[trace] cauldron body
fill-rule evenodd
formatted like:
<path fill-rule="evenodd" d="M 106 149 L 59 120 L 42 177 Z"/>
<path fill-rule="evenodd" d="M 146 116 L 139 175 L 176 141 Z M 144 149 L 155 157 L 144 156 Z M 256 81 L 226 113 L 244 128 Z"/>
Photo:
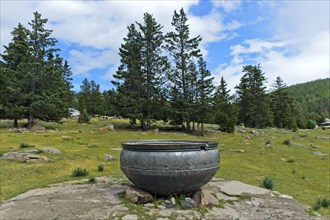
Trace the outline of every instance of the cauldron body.
<path fill-rule="evenodd" d="M 121 153 L 120 160 L 121 169 L 130 181 L 140 188 L 157 195 L 176 195 L 193 192 L 197 190 L 211 180 L 219 168 L 220 164 L 219 153 L 217 148 L 218 144 L 213 142 L 199 141 L 172 141 L 163 140 L 159 141 L 142 141 L 122 142 L 123 149 Z"/>

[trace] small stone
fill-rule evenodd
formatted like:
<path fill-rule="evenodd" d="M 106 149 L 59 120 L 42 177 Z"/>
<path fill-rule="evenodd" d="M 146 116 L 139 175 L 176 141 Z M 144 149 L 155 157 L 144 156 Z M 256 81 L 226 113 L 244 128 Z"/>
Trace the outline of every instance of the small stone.
<path fill-rule="evenodd" d="M 47 147 L 39 149 L 44 153 L 53 154 L 59 154 L 63 153 L 59 150 L 55 148 L 51 147 Z"/>
<path fill-rule="evenodd" d="M 138 220 L 138 216 L 134 214 L 129 214 L 127 215 L 126 215 L 120 219 L 124 220 Z"/>
<path fill-rule="evenodd" d="M 163 210 L 167 208 L 163 205 L 158 205 L 157 208 Z"/>
<path fill-rule="evenodd" d="M 157 128 L 152 130 L 154 131 L 152 132 L 158 133 L 159 131 L 159 129 Z"/>
<path fill-rule="evenodd" d="M 246 131 L 241 129 L 240 128 L 239 133 L 246 133 Z"/>
<path fill-rule="evenodd" d="M 99 128 L 100 131 L 105 132 L 110 131 L 114 131 L 115 130 L 113 125 L 111 123 L 110 125 L 103 127 Z"/>
<path fill-rule="evenodd" d="M 185 198 L 185 199 L 180 202 L 181 207 L 184 208 L 193 208 L 197 206 L 197 203 L 192 199 L 188 197 Z"/>
<path fill-rule="evenodd" d="M 176 203 L 176 201 L 174 197 L 170 197 L 172 198 L 170 199 L 173 205 L 174 207 Z"/>
<path fill-rule="evenodd" d="M 213 196 L 208 190 L 202 189 L 201 192 L 201 200 L 200 205 L 203 207 L 209 207 L 218 206 L 219 204 L 219 203 L 218 199 Z"/>
<path fill-rule="evenodd" d="M 316 151 L 312 153 L 315 155 L 320 156 L 325 156 L 329 155 L 318 151 Z"/>
<path fill-rule="evenodd" d="M 147 203 L 143 205 L 145 206 L 143 207 L 148 208 L 153 208 L 156 206 L 152 203 Z"/>
<path fill-rule="evenodd" d="M 195 192 L 193 196 L 193 199 L 199 207 L 200 204 L 201 202 L 201 190 L 199 190 Z"/>
<path fill-rule="evenodd" d="M 167 200 L 165 200 L 165 207 L 168 208 L 173 208 L 174 206 L 172 202 L 173 201 Z"/>
<path fill-rule="evenodd" d="M 320 139 L 330 139 L 330 136 L 318 136 L 315 138 Z"/>
<path fill-rule="evenodd" d="M 261 133 L 255 130 L 251 130 L 250 133 L 255 135 L 259 135 Z"/>
<path fill-rule="evenodd" d="M 245 151 L 246 150 L 238 149 L 230 149 L 230 150 L 235 152 L 244 153 Z"/>
<path fill-rule="evenodd" d="M 105 154 L 104 159 L 104 161 L 111 161 L 116 159 L 116 157 L 112 155 L 109 154 Z"/>
<path fill-rule="evenodd" d="M 153 198 L 151 194 L 145 191 L 134 186 L 128 186 L 126 189 L 126 193 L 125 198 L 131 202 L 137 204 L 144 204 L 149 202 L 152 201 Z"/>
<path fill-rule="evenodd" d="M 251 140 L 253 138 L 248 135 L 244 135 L 244 138 Z"/>
<path fill-rule="evenodd" d="M 311 145 L 311 148 L 317 149 L 321 147 L 316 145 Z"/>

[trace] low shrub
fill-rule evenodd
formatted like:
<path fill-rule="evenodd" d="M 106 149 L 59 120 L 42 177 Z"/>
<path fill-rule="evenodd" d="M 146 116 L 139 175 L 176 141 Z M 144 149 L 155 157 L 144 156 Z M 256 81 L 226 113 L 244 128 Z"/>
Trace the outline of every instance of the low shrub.
<path fill-rule="evenodd" d="M 101 164 L 99 165 L 98 166 L 98 171 L 100 172 L 104 171 L 104 166 L 105 165 Z"/>
<path fill-rule="evenodd" d="M 94 177 L 90 177 L 88 181 L 91 183 L 92 183 L 96 182 L 96 178 Z"/>
<path fill-rule="evenodd" d="M 316 122 L 312 120 L 308 120 L 307 123 L 307 127 L 306 125 L 307 129 L 314 129 L 316 126 Z"/>
<path fill-rule="evenodd" d="M 88 175 L 88 173 L 86 169 L 83 169 L 79 167 L 77 168 L 75 168 L 72 172 L 72 176 L 75 177 L 84 176 Z"/>
<path fill-rule="evenodd" d="M 275 184 L 274 183 L 274 182 L 271 178 L 267 176 L 267 177 L 264 178 L 262 182 L 262 186 L 267 189 L 271 190 L 273 189 Z"/>
<path fill-rule="evenodd" d="M 36 146 L 34 145 L 33 145 L 25 143 L 21 143 L 19 147 L 22 148 L 33 148 Z"/>
<path fill-rule="evenodd" d="M 285 140 L 281 143 L 285 145 L 290 145 L 291 143 L 291 141 L 289 140 Z"/>
<path fill-rule="evenodd" d="M 287 160 L 290 164 L 291 163 L 295 162 L 295 159 L 293 158 L 291 158 Z"/>
<path fill-rule="evenodd" d="M 330 204 L 330 199 L 325 197 L 321 198 L 319 197 L 313 205 L 312 208 L 316 211 L 320 209 L 321 207 L 326 208 L 328 208 Z"/>

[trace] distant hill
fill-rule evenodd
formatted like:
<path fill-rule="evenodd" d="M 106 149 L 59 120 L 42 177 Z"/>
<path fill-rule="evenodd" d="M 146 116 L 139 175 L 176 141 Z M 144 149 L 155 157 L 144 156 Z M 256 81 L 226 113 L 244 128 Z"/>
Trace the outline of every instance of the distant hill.
<path fill-rule="evenodd" d="M 294 100 L 295 105 L 299 115 L 305 120 L 309 120 L 310 119 L 319 122 L 323 122 L 325 118 L 330 118 L 330 78 L 326 78 L 304 83 L 291 86 L 287 88 L 289 92 L 292 96 Z"/>

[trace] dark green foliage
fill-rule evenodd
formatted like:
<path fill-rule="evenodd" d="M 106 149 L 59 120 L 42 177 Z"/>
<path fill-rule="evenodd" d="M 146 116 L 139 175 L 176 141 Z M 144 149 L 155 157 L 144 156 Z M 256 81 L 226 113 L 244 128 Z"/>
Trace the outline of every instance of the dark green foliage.
<path fill-rule="evenodd" d="M 290 145 L 291 143 L 291 141 L 289 140 L 285 140 L 281 143 L 285 145 Z"/>
<path fill-rule="evenodd" d="M 312 205 L 313 210 L 317 211 L 318 210 L 322 207 L 324 208 L 328 208 L 330 204 L 330 199 L 325 197 L 324 198 L 320 198 L 320 196 L 313 205 L 313 207 Z"/>
<path fill-rule="evenodd" d="M 277 77 L 275 82 L 273 85 L 273 90 L 271 94 L 270 92 L 270 104 L 273 115 L 273 123 L 276 127 L 281 128 L 285 128 L 290 129 L 296 127 L 296 124 L 294 111 L 293 100 L 286 88 L 286 85 L 280 77 Z"/>
<path fill-rule="evenodd" d="M 100 172 L 104 171 L 104 166 L 105 165 L 101 164 L 99 165 L 98 166 L 98 171 Z"/>
<path fill-rule="evenodd" d="M 97 182 L 96 181 L 96 178 L 94 177 L 90 177 L 88 181 L 88 182 L 93 183 Z"/>
<path fill-rule="evenodd" d="M 99 114 L 103 114 L 103 99 L 102 95 L 100 91 L 100 85 L 96 83 L 92 80 L 91 82 L 89 82 L 86 77 L 83 81 L 81 87 L 80 85 L 81 90 L 78 94 L 78 109 L 79 109 L 81 113 L 85 108 L 89 114 L 92 115 Z"/>
<path fill-rule="evenodd" d="M 63 59 L 56 53 L 60 50 L 55 47 L 57 40 L 50 37 L 53 31 L 44 29 L 48 19 L 42 19 L 39 13 L 35 11 L 33 20 L 29 24 L 32 30 L 28 30 L 20 24 L 12 33 L 13 38 L 2 55 L 5 65 L 8 70 L 1 69 L 7 82 L 4 89 L 7 98 L 0 97 L 2 104 L 0 110 L 8 112 L 5 117 L 14 119 L 14 126 L 17 126 L 16 119 L 23 117 L 28 118 L 28 129 L 33 126 L 35 117 L 45 120 L 59 120 L 63 117 L 68 115 L 68 103 L 71 93 L 70 91 L 71 87 L 70 81 L 71 72 L 67 62 L 63 63 Z"/>
<path fill-rule="evenodd" d="M 175 10 L 171 23 L 175 30 L 176 31 L 171 32 L 166 35 L 167 49 L 171 54 L 174 64 L 172 69 L 168 76 L 169 81 L 171 82 L 170 87 L 170 96 L 171 118 L 176 124 L 180 123 L 186 130 L 190 131 L 191 129 L 190 124 L 192 115 L 194 114 L 195 108 L 194 104 L 196 96 L 196 84 L 197 80 L 196 75 L 195 59 L 201 56 L 198 47 L 202 39 L 200 36 L 190 38 L 189 34 L 190 34 L 189 26 L 187 23 L 188 19 L 183 9 L 181 9 L 179 13 Z"/>
<path fill-rule="evenodd" d="M 271 115 L 269 104 L 269 100 L 267 99 L 265 83 L 266 79 L 260 68 L 260 65 L 256 66 L 249 65 L 243 67 L 243 72 L 245 73 L 241 79 L 240 84 L 236 87 L 238 96 L 239 116 L 239 122 L 243 122 L 245 126 L 250 127 L 255 127 L 262 128 L 271 125 L 272 120 Z"/>
<path fill-rule="evenodd" d="M 211 112 L 211 93 L 213 92 L 214 88 L 212 81 L 213 81 L 214 77 L 211 77 L 211 72 L 207 69 L 206 64 L 206 63 L 201 56 L 198 61 L 198 73 L 196 79 L 196 85 L 195 92 L 196 94 L 195 99 L 196 97 L 195 104 L 195 118 L 197 123 L 200 124 L 200 129 L 199 133 L 200 135 L 204 135 L 204 123 L 205 123 L 208 116 Z"/>
<path fill-rule="evenodd" d="M 312 120 L 308 120 L 307 123 L 306 128 L 309 129 L 314 129 L 316 125 L 316 122 Z"/>
<path fill-rule="evenodd" d="M 262 186 L 267 189 L 271 190 L 273 189 L 275 184 L 273 180 L 271 178 L 267 176 L 267 177 L 264 178 L 262 182 Z"/>
<path fill-rule="evenodd" d="M 294 104 L 296 107 L 297 113 L 300 116 L 296 118 L 301 121 L 297 121 L 298 128 L 306 128 L 307 120 L 310 119 L 315 121 L 319 123 L 324 121 L 325 118 L 330 118 L 330 98 L 329 94 L 330 82 L 330 78 L 325 79 L 321 79 L 305 83 L 294 85 L 287 88 L 288 91 L 294 100 Z"/>
<path fill-rule="evenodd" d="M 36 146 L 34 145 L 33 145 L 25 143 L 21 143 L 19 147 L 22 148 L 33 148 Z"/>
<path fill-rule="evenodd" d="M 169 67 L 166 56 L 164 56 L 162 47 L 164 39 L 162 32 L 162 26 L 156 22 L 155 18 L 151 14 L 145 13 L 143 23 L 136 23 L 140 30 L 137 30 L 135 25 L 133 24 L 128 27 L 128 33 L 126 38 L 124 38 L 124 42 L 121 46 L 119 54 L 121 58 L 121 64 L 114 76 L 117 80 L 112 83 L 117 86 L 118 96 L 120 100 L 119 107 L 125 116 L 129 118 L 134 123 L 138 118 L 141 123 L 141 128 L 144 130 L 150 129 L 152 120 L 164 117 L 163 111 L 166 109 L 165 86 L 165 74 Z"/>
<path fill-rule="evenodd" d="M 214 97 L 214 114 L 215 116 L 214 121 L 220 126 L 220 130 L 224 132 L 226 132 L 233 133 L 235 129 L 235 126 L 237 122 L 237 114 L 238 112 L 236 106 L 232 103 L 233 101 L 233 97 L 229 95 L 230 91 L 231 90 L 227 90 L 227 84 L 224 79 L 225 78 L 221 77 L 220 85 L 217 88 Z"/>
<path fill-rule="evenodd" d="M 83 169 L 79 167 L 77 168 L 75 168 L 72 172 L 72 176 L 75 177 L 85 176 L 89 174 L 88 173 L 86 169 Z"/>
<path fill-rule="evenodd" d="M 89 123 L 89 117 L 88 113 L 86 109 L 83 109 L 83 110 L 80 116 L 79 115 L 78 123 Z"/>

